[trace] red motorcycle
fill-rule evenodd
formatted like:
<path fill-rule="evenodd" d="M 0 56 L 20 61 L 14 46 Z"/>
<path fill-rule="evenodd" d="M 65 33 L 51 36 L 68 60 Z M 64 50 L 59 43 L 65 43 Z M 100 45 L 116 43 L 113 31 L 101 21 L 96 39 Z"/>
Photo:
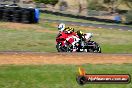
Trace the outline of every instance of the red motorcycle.
<path fill-rule="evenodd" d="M 81 39 L 80 40 L 79 42 L 75 44 L 76 50 L 77 48 L 76 52 L 86 52 L 97 53 L 101 53 L 101 48 L 98 43 L 94 42 L 96 41 L 91 41 L 91 38 L 89 41 L 85 41 Z M 66 41 L 67 35 L 64 33 L 59 33 L 56 38 L 56 47 L 58 52 L 73 52 L 73 48 L 72 44 L 68 41 Z"/>
<path fill-rule="evenodd" d="M 61 33 L 59 33 L 56 38 L 56 47 L 58 52 L 72 52 L 73 51 L 73 47 L 71 43 L 73 40 L 69 41 L 68 41 L 65 39 L 69 36 L 63 32 Z"/>

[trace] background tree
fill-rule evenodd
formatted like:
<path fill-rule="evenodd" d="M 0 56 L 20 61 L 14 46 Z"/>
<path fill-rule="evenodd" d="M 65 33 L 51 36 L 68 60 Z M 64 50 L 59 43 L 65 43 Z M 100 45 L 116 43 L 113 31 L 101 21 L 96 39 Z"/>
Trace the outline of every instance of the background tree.
<path fill-rule="evenodd" d="M 121 0 L 104 0 L 104 4 L 108 5 L 109 8 L 111 8 L 112 12 L 115 12 L 117 8 L 120 4 L 119 1 Z"/>
<path fill-rule="evenodd" d="M 116 9 L 119 5 L 124 4 L 130 8 L 131 10 L 132 8 L 132 0 L 104 0 L 104 4 L 110 5 L 108 6 L 111 7 L 114 9 Z"/>
<path fill-rule="evenodd" d="M 106 7 L 102 6 L 104 5 L 100 3 L 99 0 L 87 0 L 88 4 L 87 8 L 90 10 L 99 10 L 97 11 L 102 10 L 106 10 Z"/>
<path fill-rule="evenodd" d="M 132 10 L 132 0 L 121 0 L 121 2 L 125 4 Z"/>
<path fill-rule="evenodd" d="M 57 4 L 59 0 L 32 0 L 38 3 L 50 4 L 54 6 L 55 5 Z"/>

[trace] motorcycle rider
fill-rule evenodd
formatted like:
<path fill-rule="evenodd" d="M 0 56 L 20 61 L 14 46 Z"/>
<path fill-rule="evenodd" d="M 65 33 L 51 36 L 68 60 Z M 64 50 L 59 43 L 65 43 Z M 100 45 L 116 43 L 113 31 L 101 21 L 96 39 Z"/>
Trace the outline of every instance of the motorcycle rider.
<path fill-rule="evenodd" d="M 76 32 L 80 39 L 80 40 L 84 40 L 84 33 L 81 31 L 79 30 Z"/>
<path fill-rule="evenodd" d="M 61 45 L 65 46 L 66 44 L 64 43 L 69 42 L 71 45 L 72 43 L 74 53 L 77 49 L 78 48 L 74 45 L 79 42 L 80 42 L 82 47 L 86 46 L 84 45 L 86 41 L 87 43 L 91 38 L 93 35 L 93 33 L 85 33 L 85 35 L 82 31 L 78 30 L 75 34 L 74 29 L 75 28 L 66 27 L 68 28 L 66 28 L 64 23 L 62 23 L 58 25 L 59 34 L 58 37 L 63 40 L 64 40 L 63 44 Z"/>
<path fill-rule="evenodd" d="M 74 52 L 78 49 L 77 48 L 75 44 L 77 44 L 79 41 L 80 40 L 78 35 L 74 32 L 74 28 L 68 28 L 70 27 L 67 28 L 64 30 L 65 32 L 68 36 L 66 39 L 66 41 L 68 41 L 71 45 L 72 43 L 73 48 L 73 52 Z"/>
<path fill-rule="evenodd" d="M 83 32 L 79 30 L 76 32 L 79 37 L 82 41 L 88 42 L 91 38 L 93 35 L 93 33 L 83 33 Z"/>
<path fill-rule="evenodd" d="M 88 52 L 96 52 L 100 53 L 101 51 L 100 46 L 97 45 L 99 44 L 95 43 L 97 42 L 91 41 L 91 37 L 93 36 L 93 33 L 84 33 L 81 31 L 80 30 L 76 32 L 74 32 L 74 28 L 66 27 L 65 28 L 65 24 L 61 23 L 62 24 L 58 25 L 59 33 L 60 36 L 57 37 L 56 40 L 59 39 L 61 39 L 57 41 L 57 45 L 60 47 L 57 48 L 59 52 L 60 51 L 62 50 L 62 52 L 70 51 L 69 50 L 70 49 L 74 52 L 85 52 L 83 51 Z M 92 44 L 93 46 L 92 48 L 91 46 Z M 78 43 L 78 47 L 77 45 Z M 90 48 L 89 46 L 90 45 Z M 74 48 L 71 48 L 72 47 Z"/>
<path fill-rule="evenodd" d="M 91 38 L 93 35 L 93 33 L 83 33 L 83 32 L 79 30 L 76 32 L 80 39 L 81 46 L 84 47 L 85 45 L 84 46 L 85 42 L 88 42 Z"/>
<path fill-rule="evenodd" d="M 68 43 L 72 44 L 73 48 L 73 52 L 75 52 L 77 50 L 75 46 L 76 43 L 79 42 L 80 39 L 79 39 L 78 35 L 74 32 L 74 28 L 70 28 L 70 27 L 65 28 L 65 24 L 63 23 L 62 23 L 58 25 L 59 33 L 58 37 L 59 35 L 60 37 L 58 38 L 61 38 L 65 40 L 63 44 L 64 46 L 66 42 L 70 42 Z"/>

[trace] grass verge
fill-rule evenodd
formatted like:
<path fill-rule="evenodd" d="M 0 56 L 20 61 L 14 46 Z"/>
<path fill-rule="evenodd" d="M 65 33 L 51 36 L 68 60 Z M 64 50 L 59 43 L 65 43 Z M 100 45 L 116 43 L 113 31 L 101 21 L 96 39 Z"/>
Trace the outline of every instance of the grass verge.
<path fill-rule="evenodd" d="M 56 52 L 56 48 L 55 46 L 56 44 L 55 39 L 58 31 L 56 27 L 57 27 L 57 24 L 53 23 L 45 22 L 46 23 L 41 22 L 38 24 L 26 25 L 28 24 L 21 24 L 9 23 L 3 22 L 5 23 L 0 23 L 0 51 L 28 51 L 45 52 Z M 66 25 L 75 28 L 75 30 L 81 30 L 84 32 L 90 32 L 94 33 L 94 35 L 93 40 L 100 44 L 100 45 L 102 48 L 102 52 L 105 53 L 132 53 L 132 46 L 131 48 L 132 42 L 131 40 L 132 36 L 132 31 L 111 30 L 105 29 L 90 28 L 81 26 L 80 26 L 76 26 Z M 14 26 L 15 25 L 17 26 Z"/>
<path fill-rule="evenodd" d="M 86 88 L 130 88 L 132 87 L 132 83 L 128 84 L 93 84 L 89 84 L 82 86 L 78 85 L 76 82 L 76 76 L 78 72 L 78 67 L 80 66 L 72 65 L 40 65 L 36 66 L 32 65 L 28 66 L 21 66 L 9 65 L 7 66 L 0 66 L 0 88 L 83 88 L 81 87 Z M 128 74 L 132 75 L 132 64 L 126 64 L 118 65 L 110 64 L 102 65 L 100 64 L 96 65 L 89 64 L 85 65 L 82 65 L 83 68 L 85 68 L 88 74 Z"/>

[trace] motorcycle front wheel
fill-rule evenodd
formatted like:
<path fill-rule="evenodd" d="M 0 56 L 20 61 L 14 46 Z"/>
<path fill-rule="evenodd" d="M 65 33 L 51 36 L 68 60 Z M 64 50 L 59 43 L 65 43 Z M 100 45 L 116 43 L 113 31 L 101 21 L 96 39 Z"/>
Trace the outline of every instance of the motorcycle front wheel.
<path fill-rule="evenodd" d="M 101 53 L 101 48 L 98 43 L 95 42 L 95 47 L 93 48 L 93 52 L 97 53 Z"/>

